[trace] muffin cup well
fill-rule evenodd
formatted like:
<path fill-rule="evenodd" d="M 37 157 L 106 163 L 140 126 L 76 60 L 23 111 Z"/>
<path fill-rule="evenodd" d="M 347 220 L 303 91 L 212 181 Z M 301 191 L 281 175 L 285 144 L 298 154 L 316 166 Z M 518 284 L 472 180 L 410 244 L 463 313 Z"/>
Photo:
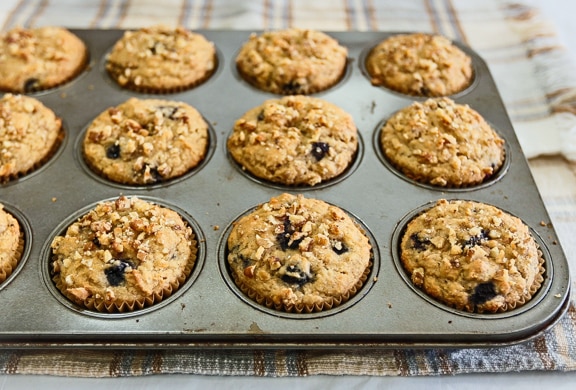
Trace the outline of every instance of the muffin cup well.
<path fill-rule="evenodd" d="M 346 291 L 342 291 L 329 297 L 319 291 L 315 292 L 323 298 L 314 299 L 314 302 L 306 303 L 306 299 L 298 299 L 290 303 L 281 301 L 271 296 L 266 296 L 248 283 L 243 282 L 238 274 L 239 270 L 234 271 L 229 261 L 230 252 L 229 245 L 230 236 L 240 220 L 252 214 L 260 206 L 256 206 L 245 211 L 231 222 L 220 239 L 218 255 L 221 275 L 231 289 L 241 300 L 257 309 L 275 316 L 290 318 L 315 318 L 335 314 L 359 303 L 372 287 L 376 281 L 380 265 L 380 256 L 377 242 L 367 226 L 355 216 L 343 209 L 341 210 L 350 217 L 355 227 L 359 229 L 359 233 L 368 239 L 369 249 L 367 262 L 365 267 L 362 271 L 357 273 L 358 279 L 350 281 L 350 288 Z M 287 284 L 291 290 L 295 292 L 293 285 Z M 286 260 L 290 258 L 288 253 Z M 312 266 L 310 271 L 314 273 Z"/>
<path fill-rule="evenodd" d="M 466 307 L 440 299 L 435 297 L 433 292 L 428 292 L 425 286 L 418 286 L 412 279 L 412 275 L 406 268 L 401 258 L 402 254 L 401 244 L 409 223 L 423 213 L 434 207 L 437 201 L 433 201 L 417 208 L 406 214 L 396 225 L 391 239 L 393 261 L 400 277 L 404 280 L 405 284 L 424 300 L 437 307 L 461 316 L 488 319 L 496 319 L 518 315 L 536 306 L 548 292 L 554 273 L 554 269 L 548 249 L 540 237 L 531 227 L 527 226 L 530 237 L 535 241 L 538 268 L 531 286 L 518 297 L 517 301 L 509 303 L 494 309 L 486 308 L 476 305 L 471 309 L 470 304 Z"/>
<path fill-rule="evenodd" d="M 56 237 L 64 236 L 71 226 L 92 212 L 100 205 L 123 200 L 121 196 L 99 201 L 83 208 L 62 222 L 53 232 L 45 244 L 43 250 L 43 257 L 46 263 L 42 269 L 45 283 L 57 300 L 72 309 L 83 313 L 96 315 L 100 313 L 107 315 L 138 313 L 146 309 L 154 309 L 162 307 L 172 301 L 167 299 L 173 296 L 180 296 L 196 280 L 202 267 L 206 250 L 205 239 L 201 229 L 194 219 L 183 210 L 175 206 L 156 199 L 138 196 L 130 196 L 171 211 L 168 216 L 176 214 L 182 219 L 182 223 L 175 223 L 175 231 L 181 231 L 182 227 L 189 228 L 186 239 L 182 241 L 183 236 L 174 241 L 173 235 L 168 231 L 159 240 L 168 240 L 169 245 L 185 245 L 190 249 L 186 260 L 182 259 L 178 275 L 174 274 L 173 279 L 159 286 L 154 281 L 147 287 L 150 291 L 139 296 L 132 291 L 125 295 L 129 298 L 114 297 L 107 299 L 104 294 L 91 291 L 89 285 L 80 284 L 76 287 L 83 287 L 89 294 L 77 294 L 69 290 L 68 282 L 61 277 L 59 267 L 54 267 L 57 258 L 53 247 Z M 140 225 L 142 229 L 129 231 L 125 237 L 131 237 L 133 232 L 146 231 L 156 236 L 153 225 L 148 225 L 138 217 L 130 221 L 124 221 L 127 216 L 119 218 L 132 226 Z M 109 252 L 114 260 L 113 240 L 103 246 L 102 254 L 91 257 L 89 261 L 100 261 L 100 256 L 107 257 L 105 252 Z M 147 235 L 145 235 L 139 238 L 134 236 L 134 243 L 138 240 L 141 246 Z M 152 219 L 162 222 L 160 214 L 150 215 Z M 93 251 L 85 245 L 91 245 L 88 239 L 82 250 Z M 70 261 L 70 257 L 59 256 L 60 260 Z M 103 291 L 99 281 L 95 289 Z M 141 249 L 146 251 L 149 245 L 145 244 Z M 81 258 L 81 263 L 91 265 Z M 144 212 L 149 216 L 149 208 Z M 123 241 L 122 245 L 131 244 Z M 142 283 L 135 279 L 134 283 Z M 149 230 L 142 230 L 149 226 Z M 73 253 L 66 250 L 64 253 Z M 94 245 L 100 245 L 92 241 Z"/>

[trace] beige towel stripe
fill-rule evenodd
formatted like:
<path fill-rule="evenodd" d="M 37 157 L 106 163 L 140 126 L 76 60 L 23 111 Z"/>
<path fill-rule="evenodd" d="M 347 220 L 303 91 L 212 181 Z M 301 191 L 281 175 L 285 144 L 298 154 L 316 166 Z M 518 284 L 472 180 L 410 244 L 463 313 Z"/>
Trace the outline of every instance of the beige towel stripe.
<path fill-rule="evenodd" d="M 453 366 L 449 358 L 446 353 L 442 350 L 440 350 L 438 354 L 439 364 L 441 368 L 442 372 L 442 374 L 450 374 L 450 375 L 454 374 Z"/>
<path fill-rule="evenodd" d="M 436 22 L 432 8 L 431 1 L 433 0 L 424 0 L 424 3 L 426 11 L 428 15 L 431 26 L 434 33 L 439 33 L 439 27 L 437 23 Z"/>
<path fill-rule="evenodd" d="M 121 4 L 120 9 L 120 14 L 117 22 L 116 27 L 120 28 L 123 24 L 126 17 L 131 6 L 131 0 L 126 0 Z"/>
<path fill-rule="evenodd" d="M 187 3 L 186 0 L 182 0 L 179 12 L 178 11 L 178 15 L 177 22 L 178 26 L 186 26 L 186 22 L 185 19 Z"/>
<path fill-rule="evenodd" d="M 29 25 L 32 27 L 36 26 L 36 21 L 38 18 L 42 16 L 48 5 L 48 1 L 46 0 L 42 0 L 36 10 L 34 14 L 30 17 L 29 21 Z"/>
<path fill-rule="evenodd" d="M 299 376 L 307 376 L 309 375 L 309 371 L 307 361 L 307 355 L 305 351 L 298 353 L 296 364 L 297 371 Z"/>
<path fill-rule="evenodd" d="M 378 30 L 378 26 L 375 8 L 372 0 L 367 0 L 367 8 L 369 23 L 369 29 L 372 30 L 376 31 Z"/>
<path fill-rule="evenodd" d="M 294 15 L 293 9 L 294 5 L 292 1 L 293 0 L 288 0 L 288 6 L 286 18 L 287 25 L 288 27 L 292 27 L 294 26 L 293 21 L 293 13 Z"/>
<path fill-rule="evenodd" d="M 271 23 L 269 19 L 269 17 L 271 10 L 270 0 L 264 0 L 262 10 L 262 15 L 261 15 L 263 23 L 263 29 L 266 30 L 270 28 Z"/>
<path fill-rule="evenodd" d="M 393 354 L 394 354 L 395 365 L 399 371 L 399 375 L 404 376 L 408 376 L 409 374 L 409 368 L 405 353 L 403 350 L 394 350 Z"/>
<path fill-rule="evenodd" d="M 101 0 L 100 3 L 98 11 L 95 16 L 89 24 L 90 28 L 95 28 L 99 24 L 103 17 L 106 9 L 107 9 L 107 6 L 108 0 Z"/>
<path fill-rule="evenodd" d="M 255 350 L 253 353 L 254 363 L 253 361 L 254 373 L 257 376 L 264 376 L 266 369 L 265 365 L 266 361 L 265 355 L 263 351 L 261 350 Z"/>
<path fill-rule="evenodd" d="M 544 366 L 548 370 L 552 370 L 556 367 L 555 363 L 550 356 L 547 343 L 546 342 L 546 337 L 542 336 L 536 339 L 534 343 L 535 349 L 538 355 Z"/>
<path fill-rule="evenodd" d="M 202 23 L 202 28 L 206 29 L 210 27 L 211 19 L 212 19 L 213 5 L 213 0 L 207 0 L 204 6 L 205 10 L 205 17 L 203 22 Z"/>
<path fill-rule="evenodd" d="M 19 362 L 20 360 L 21 352 L 17 351 L 12 354 L 11 354 L 8 364 L 7 362 L 6 373 L 11 374 L 19 373 L 18 372 Z"/>
<path fill-rule="evenodd" d="M 353 21 L 352 20 L 352 14 L 350 9 L 347 5 L 347 1 L 346 0 L 342 0 L 343 8 L 345 12 L 345 16 L 346 30 L 348 30 L 348 31 L 352 30 Z"/>
<path fill-rule="evenodd" d="M 20 0 L 16 7 L 14 7 L 10 13 L 7 16 L 4 21 L 4 23 L 2 26 L 2 31 L 6 31 L 9 27 L 10 22 L 13 18 L 16 13 L 20 11 L 20 10 L 24 5 L 25 0 Z"/>
<path fill-rule="evenodd" d="M 448 10 L 453 19 L 455 27 L 457 28 L 458 32 L 458 34 L 462 43 L 468 44 L 468 39 L 464 30 L 462 26 L 462 24 L 458 16 L 457 12 L 455 8 L 452 0 L 447 0 L 447 2 Z"/>

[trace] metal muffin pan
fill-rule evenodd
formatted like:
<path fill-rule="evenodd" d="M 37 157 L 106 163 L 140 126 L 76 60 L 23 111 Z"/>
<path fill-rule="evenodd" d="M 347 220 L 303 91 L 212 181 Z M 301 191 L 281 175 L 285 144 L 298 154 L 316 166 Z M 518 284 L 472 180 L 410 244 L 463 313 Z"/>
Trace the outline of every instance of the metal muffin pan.
<path fill-rule="evenodd" d="M 180 93 L 156 95 L 134 93 L 117 87 L 104 70 L 105 56 L 124 32 L 120 30 L 71 30 L 87 43 L 91 58 L 88 70 L 67 85 L 33 95 L 63 118 L 66 136 L 59 152 L 43 167 L 26 177 L 0 186 L 0 200 L 25 226 L 26 245 L 23 261 L 10 278 L 0 285 L 3 314 L 0 318 L 0 348 L 90 348 L 113 347 L 148 348 L 345 348 L 486 347 L 518 343 L 533 338 L 557 322 L 570 304 L 570 279 L 568 265 L 496 87 L 484 61 L 470 49 L 460 45 L 473 59 L 476 79 L 470 88 L 452 97 L 459 103 L 468 104 L 482 114 L 507 142 L 506 168 L 487 185 L 459 190 L 446 190 L 416 184 L 405 179 L 383 162 L 376 139 L 381 123 L 396 111 L 421 98 L 406 96 L 371 85 L 361 62 L 372 46 L 396 32 L 327 32 L 350 50 L 347 74 L 336 86 L 315 96 L 335 103 L 353 116 L 361 137 L 360 150 L 352 167 L 342 177 L 317 187 L 284 187 L 248 177 L 229 157 L 225 145 L 235 120 L 250 109 L 277 95 L 259 91 L 240 79 L 234 68 L 235 55 L 253 31 L 198 30 L 217 45 L 218 69 L 210 79 L 195 88 Z M 248 300 L 232 284 L 226 268 L 225 243 L 233 221 L 254 207 L 285 191 L 324 200 L 349 212 L 368 232 L 374 247 L 374 263 L 369 280 L 355 297 L 341 306 L 324 312 L 298 315 L 260 308 Z M 200 243 L 199 260 L 190 279 L 178 292 L 156 306 L 125 314 L 93 313 L 71 304 L 56 291 L 50 279 L 50 243 L 69 223 L 99 202 L 115 198 L 121 194 L 144 198 L 180 211 L 194 229 Z M 499 314 L 469 314 L 450 309 L 431 301 L 410 286 L 396 261 L 399 232 L 409 216 L 442 198 L 474 200 L 491 204 L 521 218 L 531 229 L 545 256 L 547 271 L 544 285 L 530 303 L 519 309 Z M 79 147 L 87 125 L 103 111 L 132 97 L 185 101 L 198 109 L 211 126 L 209 156 L 196 171 L 176 180 L 147 187 L 117 185 L 95 176 L 83 163 Z"/>

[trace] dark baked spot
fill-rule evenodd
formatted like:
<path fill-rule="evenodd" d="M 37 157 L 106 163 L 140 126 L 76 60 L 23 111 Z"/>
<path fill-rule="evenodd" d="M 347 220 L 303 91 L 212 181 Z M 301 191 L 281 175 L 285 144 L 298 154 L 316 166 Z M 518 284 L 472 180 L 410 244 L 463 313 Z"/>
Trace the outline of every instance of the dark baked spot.
<path fill-rule="evenodd" d="M 419 251 L 423 251 L 427 249 L 427 246 L 431 244 L 430 240 L 426 238 L 424 239 L 420 239 L 417 233 L 413 233 L 410 237 L 412 244 L 413 248 Z"/>
<path fill-rule="evenodd" d="M 157 50 L 156 48 L 158 44 L 159 46 L 159 44 L 157 41 L 153 46 L 149 48 L 149 49 L 152 54 L 152 55 L 156 55 L 157 54 Z"/>
<path fill-rule="evenodd" d="M 157 168 L 157 167 L 149 165 L 150 164 L 144 164 L 142 171 L 143 174 L 145 175 L 146 172 L 148 172 L 151 179 L 149 182 L 154 183 L 160 182 L 164 180 L 164 178 L 159 172 Z"/>
<path fill-rule="evenodd" d="M 36 78 L 30 78 L 26 80 L 24 84 L 24 92 L 32 92 L 40 88 L 40 80 Z"/>
<path fill-rule="evenodd" d="M 118 159 L 120 156 L 120 145 L 118 144 L 111 144 L 106 150 L 106 157 L 110 159 Z"/>
<path fill-rule="evenodd" d="M 420 88 L 420 94 L 423 96 L 429 96 L 431 92 L 431 90 L 425 85 Z"/>
<path fill-rule="evenodd" d="M 261 110 L 257 117 L 257 120 L 260 121 L 264 120 L 265 119 L 264 110 Z"/>
<path fill-rule="evenodd" d="M 328 143 L 322 142 L 314 142 L 312 145 L 312 154 L 315 158 L 318 161 L 322 160 L 328 152 L 330 147 Z"/>
<path fill-rule="evenodd" d="M 164 177 L 161 175 L 156 167 L 152 167 L 150 170 L 150 172 L 155 182 L 158 182 L 164 180 Z"/>
<path fill-rule="evenodd" d="M 498 172 L 497 166 L 499 166 L 495 163 L 491 163 L 490 165 L 491 171 L 484 174 L 483 180 L 487 180 L 491 178 Z"/>
<path fill-rule="evenodd" d="M 94 237 L 94 240 L 93 238 L 92 242 L 96 247 L 100 247 L 101 245 L 100 241 L 99 241 L 98 237 Z"/>
<path fill-rule="evenodd" d="M 242 262 L 243 268 L 246 268 L 252 265 L 253 263 L 253 261 L 251 259 L 244 256 L 240 254 L 237 255 L 238 260 L 239 260 Z"/>
<path fill-rule="evenodd" d="M 168 106 L 159 106 L 157 107 L 164 117 L 173 120 L 177 119 L 175 116 L 176 112 L 178 111 L 179 107 L 175 106 L 170 106 L 166 105 Z"/>
<path fill-rule="evenodd" d="M 296 94 L 300 93 L 302 86 L 297 82 L 292 80 L 286 84 L 283 85 L 282 88 L 283 91 L 288 94 Z"/>
<path fill-rule="evenodd" d="M 480 284 L 476 286 L 473 293 L 470 295 L 469 300 L 473 305 L 478 305 L 482 304 L 488 301 L 497 296 L 497 292 L 496 292 L 494 284 L 491 282 L 486 282 Z"/>
<path fill-rule="evenodd" d="M 332 245 L 332 249 L 336 254 L 340 255 L 345 253 L 349 251 L 349 249 L 344 243 L 340 242 L 336 243 L 337 244 Z"/>
<path fill-rule="evenodd" d="M 282 250 L 293 249 L 297 249 L 299 245 L 302 241 L 304 237 L 294 240 L 292 240 L 292 236 L 296 231 L 290 222 L 288 218 L 286 218 L 283 223 L 284 227 L 284 232 L 277 234 L 276 239 L 280 245 Z"/>
<path fill-rule="evenodd" d="M 141 126 L 148 131 L 149 135 L 152 136 L 156 134 L 157 134 L 157 127 L 154 123 L 153 121 L 149 121 L 145 123 L 141 123 Z"/>
<path fill-rule="evenodd" d="M 284 282 L 301 286 L 307 283 L 311 280 L 312 276 L 309 274 L 303 271 L 296 265 L 288 265 L 286 268 L 286 273 L 281 277 Z"/>
<path fill-rule="evenodd" d="M 119 259 L 110 260 L 112 265 L 104 270 L 108 283 L 112 286 L 118 286 L 125 281 L 125 272 L 127 268 L 135 268 L 134 263 L 128 260 Z"/>
<path fill-rule="evenodd" d="M 488 231 L 484 229 L 482 229 L 481 233 L 475 236 L 471 237 L 462 244 L 463 247 L 471 247 L 479 245 L 484 241 L 488 240 L 489 239 L 488 235 Z"/>

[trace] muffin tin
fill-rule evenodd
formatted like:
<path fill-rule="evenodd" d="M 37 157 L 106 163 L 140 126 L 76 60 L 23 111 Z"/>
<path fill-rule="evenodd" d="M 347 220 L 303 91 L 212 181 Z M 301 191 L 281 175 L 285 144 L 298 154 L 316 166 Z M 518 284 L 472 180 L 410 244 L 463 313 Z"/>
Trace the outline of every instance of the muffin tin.
<path fill-rule="evenodd" d="M 484 61 L 469 48 L 460 45 L 474 60 L 475 80 L 468 89 L 452 97 L 456 102 L 467 104 L 481 113 L 507 142 L 505 168 L 487 184 L 463 189 L 442 189 L 410 182 L 384 162 L 376 138 L 383 120 L 420 97 L 405 96 L 370 84 L 362 63 L 370 48 L 395 32 L 328 32 L 350 51 L 347 74 L 336 86 L 315 96 L 337 104 L 353 116 L 360 135 L 360 149 L 354 164 L 342 177 L 315 187 L 285 187 L 249 177 L 227 155 L 226 142 L 235 120 L 252 107 L 277 96 L 259 91 L 239 78 L 234 66 L 235 56 L 252 31 L 198 31 L 217 45 L 218 69 L 210 79 L 191 90 L 167 95 L 146 95 L 120 89 L 104 71 L 105 56 L 124 31 L 120 30 L 71 30 L 86 42 L 91 56 L 89 68 L 75 80 L 62 87 L 33 95 L 63 118 L 66 136 L 60 150 L 46 165 L 25 177 L 0 186 L 0 200 L 23 224 L 26 241 L 24 257 L 17 269 L 0 287 L 3 314 L 0 318 L 1 348 L 125 347 L 136 348 L 341 348 L 487 347 L 527 341 L 552 326 L 566 312 L 570 299 L 570 279 L 568 265 L 496 87 Z M 374 261 L 370 278 L 357 295 L 339 307 L 319 313 L 285 313 L 261 307 L 239 292 L 229 276 L 226 263 L 226 240 L 233 221 L 257 205 L 284 191 L 321 199 L 338 206 L 353 216 L 367 231 L 373 245 Z M 179 211 L 193 228 L 200 242 L 198 261 L 188 282 L 172 296 L 151 307 L 128 313 L 105 314 L 87 311 L 69 302 L 55 288 L 50 278 L 50 244 L 55 235 L 61 234 L 68 225 L 99 202 L 115 198 L 122 194 L 150 200 Z M 431 300 L 411 285 L 398 262 L 398 245 L 403 227 L 412 216 L 442 198 L 474 200 L 491 204 L 521 218 L 531 229 L 544 255 L 546 270 L 544 285 L 527 305 L 505 313 L 491 314 L 462 313 Z M 99 113 L 132 97 L 180 100 L 195 106 L 210 124 L 210 148 L 205 162 L 191 173 L 170 182 L 143 187 L 114 184 L 94 175 L 81 159 L 80 143 L 87 126 Z"/>

